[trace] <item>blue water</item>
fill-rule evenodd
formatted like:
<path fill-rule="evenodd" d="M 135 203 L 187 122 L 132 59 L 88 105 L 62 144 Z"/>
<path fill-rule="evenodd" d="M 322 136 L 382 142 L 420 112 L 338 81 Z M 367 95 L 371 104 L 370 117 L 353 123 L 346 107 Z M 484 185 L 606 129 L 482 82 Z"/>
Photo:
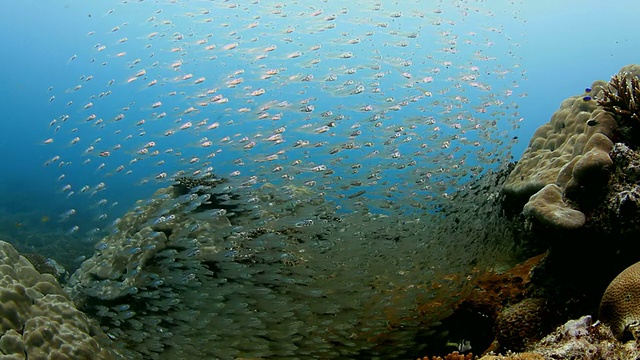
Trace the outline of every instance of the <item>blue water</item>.
<path fill-rule="evenodd" d="M 451 193 L 470 176 L 465 166 L 495 167 L 498 163 L 521 156 L 533 131 L 549 119 L 564 98 L 581 93 L 593 80 L 610 78 L 621 67 L 640 59 L 640 49 L 632 42 L 639 5 L 629 0 L 606 4 L 597 1 L 563 2 L 553 1 L 471 2 L 468 16 L 459 15 L 461 10 L 444 2 L 416 1 L 404 5 L 382 1 L 382 11 L 372 11 L 370 3 L 347 5 L 301 1 L 282 7 L 287 17 L 274 15 L 274 2 L 263 1 L 231 8 L 224 2 L 100 2 L 29 0 L 4 3 L 0 19 L 0 68 L 2 72 L 0 149 L 3 155 L 3 170 L 0 174 L 0 211 L 2 218 L 0 236 L 19 244 L 23 235 L 45 233 L 88 248 L 139 199 L 147 199 L 158 187 L 166 187 L 177 170 L 193 171 L 205 161 L 211 161 L 215 173 L 226 177 L 239 168 L 242 178 L 254 175 L 278 185 L 286 182 L 273 168 L 301 159 L 296 184 L 318 178 L 312 167 L 323 164 L 339 172 L 344 182 L 331 179 L 330 195 L 353 194 L 358 188 L 340 189 L 341 185 L 364 179 L 368 169 L 383 175 L 379 183 L 366 188 L 372 203 L 385 198 L 384 192 L 415 172 L 397 168 L 415 157 L 416 165 L 441 176 L 445 183 L 433 194 L 416 190 L 426 203 L 443 192 Z M 441 149 L 442 141 L 457 135 L 457 129 L 443 126 L 438 139 L 429 140 L 432 127 L 414 119 L 431 116 L 439 120 L 444 114 L 432 101 L 448 102 L 455 94 L 469 97 L 460 114 L 475 114 L 485 127 L 496 119 L 495 129 L 480 135 L 469 131 L 467 145 L 454 142 L 449 149 Z M 397 103 L 420 94 L 416 86 L 433 92 L 433 98 L 422 98 L 396 113 L 388 112 L 380 129 L 368 118 L 389 105 L 385 97 Z M 490 92 L 467 87 L 459 93 L 450 77 L 459 77 L 475 64 L 480 67 L 479 81 L 493 86 Z M 225 104 L 211 104 L 189 115 L 184 110 L 198 103 L 197 93 L 215 88 L 231 100 Z M 257 119 L 258 108 L 269 100 L 290 102 L 288 109 L 271 108 L 270 115 L 283 112 L 283 120 Z M 385 147 L 381 145 L 400 126 L 407 129 L 417 122 L 412 139 Z M 321 134 L 312 131 L 327 122 L 319 113 L 329 111 L 346 117 L 336 128 Z M 442 31 L 457 35 L 457 54 L 442 53 L 444 47 Z M 473 113 L 492 94 L 506 103 L 483 114 Z M 361 144 L 370 140 L 377 145 L 329 154 L 329 150 L 353 140 Z M 264 140 L 283 124 L 288 128 L 284 147 Z M 135 154 L 152 140 L 158 143 L 159 155 L 152 157 Z M 337 12 L 336 29 L 316 30 L 332 22 L 316 20 Z M 408 191 L 391 197 L 397 203 L 410 202 L 417 192 Z M 310 115 L 298 110 L 302 99 L 310 99 L 316 109 Z M 467 159 L 459 174 L 451 178 L 448 172 L 457 159 Z M 376 72 L 386 72 L 378 81 L 385 95 L 371 93 Z M 259 78 L 267 69 L 282 69 L 276 80 Z M 104 128 L 84 119 L 92 113 L 103 119 Z M 367 87 L 364 94 L 346 95 L 359 83 Z M 278 47 L 265 58 L 255 59 L 272 43 Z M 244 135 L 257 143 L 254 149 L 244 150 Z M 300 150 L 292 146 L 298 138 L 311 143 Z M 242 76 L 244 83 L 228 88 L 227 81 Z M 260 87 L 268 92 L 259 98 L 247 95 Z M 477 51 L 496 60 L 478 61 L 473 52 Z M 420 152 L 420 143 L 434 149 L 432 155 Z M 284 149 L 277 161 L 260 161 Z M 336 83 L 322 81 L 329 74 L 338 74 Z M 355 175 L 349 169 L 356 163 L 364 170 Z M 180 131 L 177 127 L 193 121 L 192 129 Z M 238 41 L 238 49 L 223 50 L 224 46 Z M 345 51 L 353 51 L 353 59 L 339 58 Z M 182 59 L 179 72 L 168 65 Z M 433 76 L 433 83 L 418 83 L 425 76 Z M 323 6 L 325 12 L 315 17 L 309 14 Z M 307 74 L 315 75 L 310 83 L 299 80 Z M 201 87 L 193 84 L 201 75 L 206 78 Z M 233 138 L 231 146 L 219 141 L 226 136 Z M 469 143 L 480 141 L 480 155 Z M 215 130 L 204 130 L 215 121 L 221 125 Z M 62 214 L 72 209 L 77 212 L 66 220 Z M 374 109 L 369 113 L 359 109 L 370 103 Z M 297 50 L 303 53 L 299 58 L 286 58 Z M 127 84 L 143 68 L 146 74 Z M 208 123 L 196 131 L 196 123 L 205 119 Z M 403 156 L 396 163 L 392 155 L 397 150 Z M 446 21 L 437 27 L 431 23 L 441 17 Z M 164 119 L 153 118 L 163 110 L 168 113 Z M 120 123 L 113 120 L 120 113 L 127 115 Z M 208 139 L 215 145 L 205 148 L 200 144 Z M 154 178 L 164 172 L 168 177 L 161 182 Z M 308 50 L 314 44 L 323 44 L 319 51 Z M 401 76 L 401 72 L 411 72 L 411 81 Z M 375 63 L 383 64 L 381 71 L 370 68 Z M 211 52 L 203 48 L 211 43 L 217 45 Z M 344 75 L 348 68 L 356 68 L 354 75 Z M 237 112 L 244 106 L 252 108 L 248 113 Z M 157 110 L 151 107 L 157 100 L 163 103 Z M 188 162 L 194 157 L 201 158 L 194 166 Z M 355 83 L 335 89 L 349 79 Z M 322 59 L 318 65 L 309 65 L 314 58 Z M 110 151 L 107 157 L 98 156 L 99 151 Z M 178 80 L 191 72 L 193 79 Z M 495 75 L 501 69 L 508 70 L 504 76 Z M 347 44 L 350 39 L 359 39 L 359 44 Z M 103 182 L 107 188 L 93 193 Z M 443 16 L 432 12 L 444 7 Z M 60 160 L 44 165 L 56 155 Z M 146 86 L 155 77 L 159 84 Z M 210 15 L 201 11 L 212 5 Z M 389 16 L 394 12 L 403 12 L 401 17 Z M 464 40 L 476 42 L 465 48 Z M 358 129 L 363 134 L 349 138 Z M 338 13 L 346 5 L 348 14 Z M 440 74 L 429 73 L 438 66 Z M 206 37 L 207 44 L 195 44 Z M 111 91 L 101 99 L 98 93 Z M 81 141 L 70 144 L 77 135 Z M 163 136 L 170 129 L 175 135 Z M 53 144 L 42 144 L 51 137 Z M 377 149 L 381 156 L 370 156 Z M 506 89 L 514 93 L 505 98 Z M 82 108 L 91 101 L 94 107 Z M 310 128 L 299 129 L 306 122 Z"/>

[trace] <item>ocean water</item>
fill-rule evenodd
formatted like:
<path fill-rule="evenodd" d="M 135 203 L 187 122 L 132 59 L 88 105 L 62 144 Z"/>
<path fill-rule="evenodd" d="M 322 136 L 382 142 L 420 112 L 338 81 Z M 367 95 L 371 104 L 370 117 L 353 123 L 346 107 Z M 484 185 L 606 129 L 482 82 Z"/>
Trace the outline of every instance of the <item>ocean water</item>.
<path fill-rule="evenodd" d="M 279 196 L 306 194 L 308 199 L 322 199 L 323 211 L 329 208 L 333 217 L 367 213 L 398 221 L 414 221 L 447 206 L 454 194 L 475 178 L 519 158 L 536 128 L 547 121 L 564 98 L 580 93 L 596 79 L 607 79 L 625 64 L 637 62 L 640 52 L 632 40 L 638 4 L 630 0 L 605 5 L 600 2 L 514 1 L 255 1 L 240 2 L 216 1 L 22 1 L 3 4 L 0 25 L 2 83 L 0 95 L 2 106 L 0 142 L 4 169 L 0 174 L 0 238 L 12 242 L 19 250 L 52 256 L 72 272 L 94 252 L 94 247 L 139 200 L 146 200 L 181 176 L 223 178 L 242 198 L 237 203 L 252 212 L 255 225 L 267 226 L 272 218 L 255 214 L 271 205 L 262 195 L 280 189 Z M 292 227 L 320 218 L 313 211 L 281 221 Z"/>

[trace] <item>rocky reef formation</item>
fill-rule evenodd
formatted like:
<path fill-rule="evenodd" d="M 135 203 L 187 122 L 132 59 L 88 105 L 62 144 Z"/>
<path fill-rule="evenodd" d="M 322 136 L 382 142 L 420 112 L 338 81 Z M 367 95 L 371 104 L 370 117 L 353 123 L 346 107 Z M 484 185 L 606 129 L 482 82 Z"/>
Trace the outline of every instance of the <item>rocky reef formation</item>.
<path fill-rule="evenodd" d="M 514 250 L 522 254 L 545 253 L 504 272 L 499 269 L 478 275 L 472 283 L 475 289 L 458 303 L 452 315 L 442 321 L 441 331 L 458 334 L 459 338 L 471 339 L 470 345 L 475 354 L 484 354 L 483 360 L 512 359 L 623 359 L 639 358 L 640 350 L 638 326 L 637 295 L 640 284 L 638 273 L 640 226 L 640 156 L 638 152 L 637 119 L 640 65 L 624 66 L 609 82 L 597 81 L 583 93 L 565 100 L 547 123 L 535 132 L 526 151 L 502 184 L 504 216 L 513 220 L 513 241 L 520 245 Z M 469 323 L 473 323 L 475 331 L 489 332 L 494 340 L 488 342 L 467 329 Z M 470 314 L 479 314 L 490 320 L 485 323 Z M 446 354 L 445 348 L 434 353 Z M 584 314 L 597 314 L 596 321 L 589 315 Z"/>
<path fill-rule="evenodd" d="M 637 301 L 638 279 L 638 259 L 640 228 L 640 198 L 638 193 L 640 177 L 640 158 L 636 151 L 638 142 L 638 108 L 636 102 L 640 93 L 640 65 L 624 66 L 608 83 L 596 80 L 588 92 L 565 100 L 550 122 L 540 127 L 533 136 L 525 153 L 505 182 L 503 190 L 507 212 L 522 220 L 529 240 L 548 250 L 548 255 L 535 270 L 526 299 L 503 309 L 497 317 L 515 319 L 509 326 L 504 319 L 495 322 L 496 341 L 490 349 L 497 352 L 528 351 L 507 356 L 486 356 L 482 359 L 512 359 L 531 358 L 548 359 L 569 358 L 592 359 L 629 359 L 639 357 Z M 518 322 L 518 318 L 570 320 L 540 340 L 552 328 L 538 325 L 533 321 Z M 595 269 L 586 265 L 585 260 L 609 265 Z M 598 313 L 597 322 L 588 315 L 572 321 L 581 315 Z M 508 337 L 500 337 L 506 327 Z"/>

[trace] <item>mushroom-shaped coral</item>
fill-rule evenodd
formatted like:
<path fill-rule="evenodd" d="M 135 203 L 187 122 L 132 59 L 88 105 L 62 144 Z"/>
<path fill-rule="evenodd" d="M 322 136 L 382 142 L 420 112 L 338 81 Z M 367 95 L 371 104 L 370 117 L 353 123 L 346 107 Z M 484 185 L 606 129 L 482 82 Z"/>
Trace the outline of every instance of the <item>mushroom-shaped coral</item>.
<path fill-rule="evenodd" d="M 610 327 L 617 339 L 622 339 L 627 331 L 634 330 L 629 327 L 636 327 L 640 322 L 640 261 L 625 269 L 609 284 L 601 300 L 599 311 L 599 319 Z"/>
<path fill-rule="evenodd" d="M 581 212 L 570 207 L 563 201 L 562 194 L 562 189 L 558 186 L 554 184 L 550 184 L 529 198 L 529 202 L 526 203 L 523 210 L 524 215 L 536 218 L 540 223 L 562 229 L 574 229 L 582 227 L 585 222 L 585 215 Z"/>

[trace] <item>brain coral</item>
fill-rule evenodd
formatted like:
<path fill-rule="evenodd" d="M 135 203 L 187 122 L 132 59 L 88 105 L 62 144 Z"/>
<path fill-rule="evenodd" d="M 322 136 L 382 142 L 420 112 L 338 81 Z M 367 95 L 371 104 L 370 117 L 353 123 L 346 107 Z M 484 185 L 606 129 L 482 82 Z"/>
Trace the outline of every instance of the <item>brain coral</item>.
<path fill-rule="evenodd" d="M 622 271 L 610 284 L 607 288 L 601 300 L 599 311 L 599 319 L 603 322 L 610 326 L 614 334 L 618 339 L 622 338 L 625 332 L 630 325 L 637 325 L 640 321 L 640 261 Z"/>
<path fill-rule="evenodd" d="M 0 338 L 0 352 L 5 356 L 1 358 L 25 359 L 116 359 L 115 355 L 108 347 L 110 341 L 97 325 L 83 313 L 77 310 L 51 275 L 38 273 L 27 259 L 20 256 L 10 244 L 0 241 L 0 330 L 2 334 Z"/>

